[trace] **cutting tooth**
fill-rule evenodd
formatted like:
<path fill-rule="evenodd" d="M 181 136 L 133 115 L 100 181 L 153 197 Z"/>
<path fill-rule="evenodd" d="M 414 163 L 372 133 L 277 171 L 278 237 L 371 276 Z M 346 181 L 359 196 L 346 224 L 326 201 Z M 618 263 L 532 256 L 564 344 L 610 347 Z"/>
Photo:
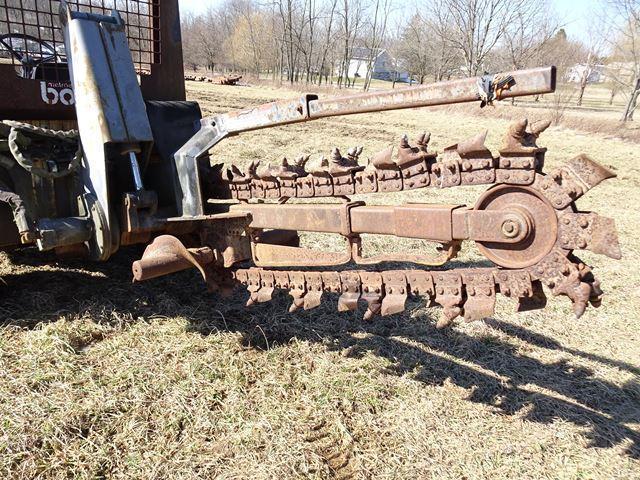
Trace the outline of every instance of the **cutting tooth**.
<path fill-rule="evenodd" d="M 456 149 L 457 153 L 462 156 L 467 155 L 478 152 L 484 152 L 488 151 L 485 145 L 485 141 L 489 130 L 485 130 L 485 131 L 475 136 L 457 144 Z"/>
<path fill-rule="evenodd" d="M 267 302 L 272 300 L 273 295 L 274 291 L 274 286 L 275 282 L 273 272 L 265 271 L 261 273 L 261 287 L 257 292 L 256 301 L 262 303 Z"/>
<path fill-rule="evenodd" d="M 538 121 L 533 123 L 530 127 L 530 129 L 531 133 L 537 137 L 542 133 L 551 125 L 551 121 L 549 120 L 540 120 Z"/>
<path fill-rule="evenodd" d="M 347 155 L 348 159 L 352 161 L 353 162 L 357 163 L 359 157 L 363 150 L 363 146 L 356 146 L 349 149 Z"/>
<path fill-rule="evenodd" d="M 357 309 L 358 300 L 360 297 L 360 277 L 358 273 L 352 272 L 341 272 L 340 276 L 343 293 L 338 297 L 338 311 L 343 312 Z"/>
<path fill-rule="evenodd" d="M 589 212 L 571 212 L 563 214 L 559 218 L 559 236 L 562 247 L 566 249 L 586 249 L 598 254 L 602 254 L 614 259 L 619 259 L 622 257 L 614 220 L 610 218 L 599 216 L 598 214 Z"/>
<path fill-rule="evenodd" d="M 310 291 L 304 296 L 303 301 L 303 306 L 305 310 L 309 310 L 317 307 L 321 304 L 322 290 L 318 291 Z"/>
<path fill-rule="evenodd" d="M 403 312 L 405 309 L 405 305 L 407 297 L 406 291 L 405 289 L 405 294 L 399 294 L 387 293 L 382 301 L 380 312 L 383 316 L 395 314 Z"/>
<path fill-rule="evenodd" d="M 471 272 L 462 273 L 463 282 L 465 286 L 466 294 L 466 299 L 463 308 L 463 315 L 465 320 L 469 322 L 486 318 L 493 315 L 495 307 L 495 285 L 492 273 L 488 272 Z"/>
<path fill-rule="evenodd" d="M 363 320 L 367 321 L 371 320 L 374 316 L 380 313 L 381 307 L 380 299 L 376 299 L 378 300 L 373 300 L 368 302 L 368 306 L 367 309 L 364 314 L 363 319 Z"/>
<path fill-rule="evenodd" d="M 310 155 L 302 155 L 302 154 L 297 157 L 296 158 L 294 164 L 299 174 L 304 174 L 306 165 L 310 158 Z"/>
<path fill-rule="evenodd" d="M 306 283 L 305 279 L 304 272 L 297 272 L 289 272 L 289 288 L 290 286 L 289 294 L 293 297 L 293 302 L 289 309 L 289 313 L 293 313 L 304 305 L 304 298 L 303 298 L 307 291 L 306 288 Z"/>
<path fill-rule="evenodd" d="M 462 311 L 461 307 L 462 301 L 462 279 L 460 274 L 455 272 L 441 272 L 434 276 L 436 287 L 436 294 L 435 301 L 443 307 L 443 317 L 437 322 L 436 327 L 442 328 L 452 323 L 455 318 L 460 315 Z"/>
<path fill-rule="evenodd" d="M 342 159 L 342 155 L 338 147 L 334 147 L 331 152 L 331 158 L 332 162 L 336 163 L 340 163 Z"/>
<path fill-rule="evenodd" d="M 288 309 L 289 313 L 293 313 L 303 307 L 304 303 L 304 302 L 303 298 L 298 298 L 294 297 L 291 305 Z"/>
<path fill-rule="evenodd" d="M 383 170 L 387 169 L 396 168 L 396 165 L 392 158 L 393 154 L 393 146 L 391 146 L 375 154 L 370 158 L 370 162 L 375 168 Z"/>
<path fill-rule="evenodd" d="M 574 175 L 585 187 L 583 193 L 594 187 L 604 180 L 610 178 L 616 177 L 616 174 L 607 168 L 601 165 L 584 154 L 581 154 L 571 160 L 566 164 L 562 168 Z"/>
<path fill-rule="evenodd" d="M 267 162 L 266 164 L 262 164 L 258 162 L 254 173 L 257 178 L 264 179 L 269 179 L 273 178 L 273 172 L 272 174 L 273 168 L 271 162 Z"/>
<path fill-rule="evenodd" d="M 338 299 L 338 305 L 337 307 L 339 312 L 343 312 L 356 310 L 359 297 L 359 293 L 356 294 L 352 293 L 343 293 Z"/>
<path fill-rule="evenodd" d="M 384 316 L 399 313 L 405 310 L 405 304 L 409 290 L 407 277 L 403 271 L 391 271 L 382 272 L 385 294 L 382 300 L 380 314 Z M 416 288 L 416 294 L 420 293 Z"/>
<path fill-rule="evenodd" d="M 540 262 L 536 268 L 540 275 L 540 278 L 555 296 L 562 295 L 569 297 L 572 302 L 575 315 L 578 319 L 583 314 L 592 295 L 592 288 L 589 283 L 585 282 L 579 266 L 579 259 L 574 256 L 565 257 L 557 251 L 553 251 Z"/>
<path fill-rule="evenodd" d="M 272 287 L 268 288 L 269 287 L 262 287 L 257 293 L 257 302 L 262 303 L 264 303 L 272 300 L 272 298 L 274 290 Z"/>
<path fill-rule="evenodd" d="M 547 298 L 545 294 L 540 281 L 533 281 L 531 284 L 532 288 L 529 296 L 523 297 L 518 297 L 518 302 L 517 311 L 520 312 L 533 310 L 542 309 L 546 306 L 547 302 Z"/>
<path fill-rule="evenodd" d="M 524 137 L 526 133 L 526 131 L 528 124 L 528 119 L 524 118 L 524 119 L 517 120 L 510 125 L 508 135 L 520 139 Z"/>
<path fill-rule="evenodd" d="M 426 149 L 430 140 L 431 135 L 430 132 L 424 131 L 418 136 L 417 141 L 416 143 L 426 151 Z"/>
<path fill-rule="evenodd" d="M 436 328 L 441 329 L 445 328 L 449 326 L 453 323 L 454 319 L 460 315 L 461 311 L 460 307 L 454 306 L 456 307 L 447 307 L 443 308 L 442 316 L 438 320 L 436 323 Z"/>
<path fill-rule="evenodd" d="M 585 264 L 578 258 L 574 256 L 571 256 L 572 261 L 577 264 L 580 279 L 585 282 L 590 286 L 590 291 L 589 302 L 596 308 L 600 306 L 602 301 L 603 292 L 600 286 L 600 281 L 594 276 L 591 268 Z"/>
<path fill-rule="evenodd" d="M 240 170 L 237 166 L 232 164 L 230 168 L 231 169 L 227 169 L 227 176 L 230 181 L 237 181 L 244 180 L 245 176 Z"/>
<path fill-rule="evenodd" d="M 566 294 L 571 300 L 573 304 L 573 308 L 576 318 L 580 318 L 584 313 L 591 296 L 591 287 L 588 283 L 584 282 L 580 282 L 572 288 L 567 290 Z"/>
<path fill-rule="evenodd" d="M 250 286 L 249 292 L 250 296 L 246 303 L 246 306 L 249 307 L 259 302 L 259 290 L 254 288 L 252 289 Z"/>
<path fill-rule="evenodd" d="M 320 305 L 323 292 L 323 286 L 321 272 L 306 272 L 304 273 L 307 291 L 306 296 L 305 294 L 303 304 L 305 311 L 316 307 Z"/>
<path fill-rule="evenodd" d="M 245 177 L 248 177 L 253 179 L 257 179 L 257 170 L 260 164 L 260 160 L 253 160 L 249 165 L 246 170 Z"/>
<path fill-rule="evenodd" d="M 362 286 L 362 291 L 361 298 L 367 302 L 368 306 L 363 319 L 368 320 L 380 312 L 382 298 L 384 294 L 384 282 L 382 274 L 378 272 L 360 272 L 360 279 Z"/>
<path fill-rule="evenodd" d="M 538 177 L 534 185 L 535 188 L 548 198 L 556 209 L 562 209 L 585 194 L 592 188 L 596 186 L 602 181 L 616 176 L 615 173 L 591 159 L 587 155 L 581 154 L 571 160 L 563 166 L 552 171 L 545 177 Z"/>

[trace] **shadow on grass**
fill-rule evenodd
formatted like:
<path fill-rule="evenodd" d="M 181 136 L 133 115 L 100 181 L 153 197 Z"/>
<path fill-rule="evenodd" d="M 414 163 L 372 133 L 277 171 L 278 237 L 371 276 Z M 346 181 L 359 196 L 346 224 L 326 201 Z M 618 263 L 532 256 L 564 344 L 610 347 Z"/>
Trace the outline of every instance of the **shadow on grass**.
<path fill-rule="evenodd" d="M 519 353 L 514 345 L 495 337 L 485 338 L 468 335 L 458 330 L 436 330 L 431 319 L 406 315 L 380 318 L 368 323 L 360 321 L 361 313 L 337 314 L 331 301 L 315 310 L 290 315 L 285 312 L 290 298 L 280 294 L 272 302 L 245 309 L 246 293 L 239 291 L 230 299 L 208 294 L 196 272 L 190 271 L 140 284 L 131 284 L 130 263 L 142 253 L 137 249 L 120 251 L 114 260 L 106 264 L 67 263 L 46 267 L 47 256 L 29 257 L 16 252 L 10 256 L 17 272 L 2 275 L 0 283 L 0 324 L 28 328 L 66 316 L 88 315 L 97 322 L 111 322 L 115 318 L 132 322 L 159 316 L 180 316 L 189 319 L 191 330 L 205 335 L 226 330 L 242 333 L 244 345 L 259 349 L 267 349 L 286 344 L 293 338 L 322 343 L 328 348 L 344 351 L 346 356 L 356 358 L 370 352 L 391 362 L 387 373 L 397 375 L 411 374 L 413 378 L 430 385 L 441 385 L 447 380 L 469 391 L 468 400 L 492 406 L 498 413 L 508 415 L 526 411 L 526 420 L 547 424 L 559 419 L 584 427 L 592 447 L 611 447 L 626 442 L 628 455 L 640 459 L 640 434 L 625 425 L 640 422 L 640 386 L 636 381 L 620 386 L 595 376 L 593 371 L 564 360 L 549 364 Z M 493 328 L 535 346 L 638 374 L 638 368 L 628 363 L 565 347 L 554 339 L 497 319 L 490 319 L 486 322 Z M 527 386 L 534 386 L 549 393 L 531 391 Z M 408 312 L 419 304 L 408 302 Z M 23 268 L 25 264 L 38 269 Z"/>

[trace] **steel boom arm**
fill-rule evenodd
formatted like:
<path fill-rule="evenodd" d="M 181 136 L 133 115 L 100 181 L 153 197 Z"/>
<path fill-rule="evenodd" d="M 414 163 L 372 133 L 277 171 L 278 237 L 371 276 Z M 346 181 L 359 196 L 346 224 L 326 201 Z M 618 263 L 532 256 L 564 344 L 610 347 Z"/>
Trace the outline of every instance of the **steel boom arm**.
<path fill-rule="evenodd" d="M 492 76 L 466 78 L 384 92 L 365 93 L 328 99 L 319 99 L 317 95 L 307 94 L 297 99 L 274 102 L 251 108 L 206 118 L 202 120 L 200 129 L 174 156 L 178 178 L 176 187 L 178 212 L 180 216 L 196 217 L 204 213 L 196 159 L 205 154 L 222 139 L 248 131 L 336 116 L 409 108 L 471 102 L 489 98 L 495 93 L 495 99 L 550 93 L 555 90 L 556 78 L 556 69 L 552 66 L 503 73 Z M 501 90 L 493 91 L 498 81 L 508 79 L 508 83 Z"/>

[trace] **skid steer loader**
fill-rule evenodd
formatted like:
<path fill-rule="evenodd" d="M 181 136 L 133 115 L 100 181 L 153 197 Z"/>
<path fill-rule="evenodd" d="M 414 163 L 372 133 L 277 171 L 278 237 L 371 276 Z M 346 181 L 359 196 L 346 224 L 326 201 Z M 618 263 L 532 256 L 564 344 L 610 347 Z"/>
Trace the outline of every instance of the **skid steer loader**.
<path fill-rule="evenodd" d="M 401 138 L 398 145 L 370 155 L 366 164 L 360 161 L 363 148 L 334 149 L 318 168 L 308 168 L 306 154 L 277 165 L 256 160 L 245 170 L 215 164 L 215 145 L 245 132 L 343 115 L 467 102 L 483 105 L 509 98 L 554 92 L 556 77 L 555 67 L 544 67 L 386 91 L 329 98 L 311 94 L 202 119 L 197 103 L 185 101 L 177 0 L 129 0 L 111 10 L 102 2 L 33 2 L 33 9 L 4 7 L 2 37 L 5 90 L 0 101 L 0 207 L 0 248 L 31 246 L 65 255 L 82 255 L 97 261 L 107 261 L 123 244 L 148 243 L 142 258 L 132 265 L 134 281 L 141 281 L 195 267 L 211 290 L 226 292 L 241 284 L 249 290 L 248 304 L 270 301 L 276 290 L 287 290 L 292 297 L 291 310 L 316 308 L 324 295 L 337 295 L 339 311 L 355 310 L 360 302 L 366 305 L 365 319 L 402 312 L 408 296 L 422 296 L 444 308 L 438 326 L 446 326 L 459 315 L 470 321 L 493 315 L 497 293 L 517 300 L 520 311 L 545 306 L 544 284 L 555 295 L 569 296 L 578 317 L 590 303 L 599 306 L 603 293 L 591 270 L 573 252 L 582 248 L 617 259 L 621 256 L 613 220 L 577 209 L 575 201 L 614 173 L 582 154 L 559 168 L 544 173 L 545 149 L 536 142 L 549 123 L 515 122 L 506 133 L 502 148 L 495 154 L 485 146 L 485 133 L 448 147 L 438 153 L 429 149 L 429 134 Z M 351 198 L 418 189 L 448 189 L 484 185 L 488 188 L 471 206 L 417 203 L 372 206 Z M 363 238 L 367 233 L 438 242 L 438 255 L 390 253 L 374 256 L 363 255 Z M 300 247 L 299 232 L 331 233 L 342 237 L 345 247 L 335 253 Z M 447 268 L 465 240 L 474 243 L 488 262 L 486 267 Z M 407 268 L 384 269 L 393 261 Z"/>

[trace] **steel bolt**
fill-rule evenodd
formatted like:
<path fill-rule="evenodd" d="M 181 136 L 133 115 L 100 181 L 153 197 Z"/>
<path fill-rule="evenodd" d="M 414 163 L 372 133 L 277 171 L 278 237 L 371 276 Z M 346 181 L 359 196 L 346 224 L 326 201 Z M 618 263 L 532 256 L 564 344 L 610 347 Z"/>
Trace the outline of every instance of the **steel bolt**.
<path fill-rule="evenodd" d="M 581 228 L 587 228 L 589 224 L 589 222 L 587 218 L 583 217 L 582 216 L 579 220 L 579 224 Z"/>
<path fill-rule="evenodd" d="M 512 220 L 505 220 L 502 224 L 501 228 L 504 236 L 508 238 L 513 238 L 517 236 L 520 232 L 520 227 L 518 223 Z"/>

